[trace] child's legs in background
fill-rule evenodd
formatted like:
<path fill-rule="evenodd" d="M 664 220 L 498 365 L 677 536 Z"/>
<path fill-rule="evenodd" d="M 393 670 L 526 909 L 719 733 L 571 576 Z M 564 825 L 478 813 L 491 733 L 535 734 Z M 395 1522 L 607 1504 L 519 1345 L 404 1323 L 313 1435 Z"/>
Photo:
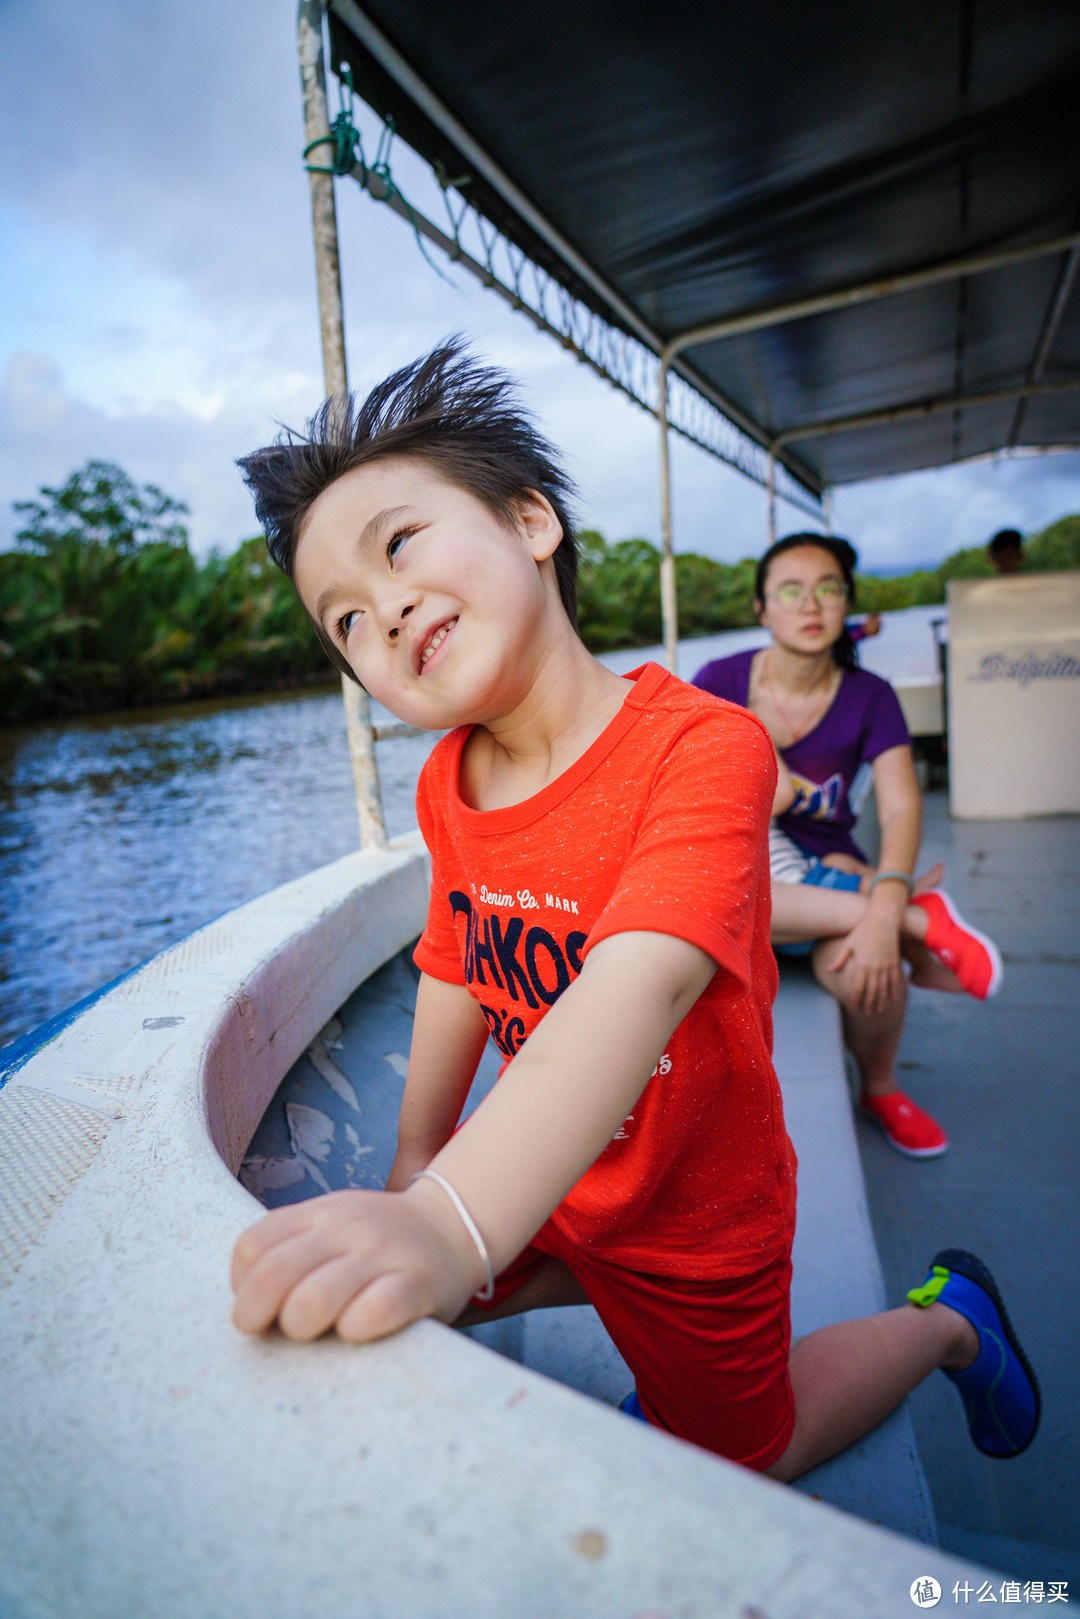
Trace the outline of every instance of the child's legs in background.
<path fill-rule="evenodd" d="M 788 945 L 846 936 L 866 916 L 868 901 L 858 894 L 804 883 L 793 884 L 774 882 L 771 889 L 772 903 L 771 937 L 774 945 Z"/>

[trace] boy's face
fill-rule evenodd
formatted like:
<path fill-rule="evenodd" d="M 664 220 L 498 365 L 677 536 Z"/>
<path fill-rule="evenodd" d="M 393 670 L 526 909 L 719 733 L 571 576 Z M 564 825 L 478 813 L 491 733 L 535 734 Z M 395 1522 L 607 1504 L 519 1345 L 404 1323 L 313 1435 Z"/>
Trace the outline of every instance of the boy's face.
<path fill-rule="evenodd" d="M 294 579 L 303 604 L 346 658 L 368 692 L 397 717 L 427 729 L 444 729 L 463 723 L 485 723 L 510 713 L 525 697 L 547 640 L 568 624 L 559 602 L 553 565 L 544 566 L 563 534 L 550 506 L 538 495 L 523 503 L 514 528 L 503 526 L 481 503 L 418 460 L 397 456 L 348 473 L 326 489 L 313 505 L 295 553 Z"/>

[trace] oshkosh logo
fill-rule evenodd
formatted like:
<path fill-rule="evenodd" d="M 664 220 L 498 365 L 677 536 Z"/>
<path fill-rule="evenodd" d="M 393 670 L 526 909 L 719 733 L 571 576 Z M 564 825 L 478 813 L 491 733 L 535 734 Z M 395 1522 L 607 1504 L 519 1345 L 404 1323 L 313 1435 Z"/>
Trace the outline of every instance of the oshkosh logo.
<path fill-rule="evenodd" d="M 447 896 L 453 915 L 465 919 L 464 968 L 467 984 L 483 986 L 494 1000 L 493 990 L 500 990 L 503 1007 L 480 1006 L 497 1043 L 507 1056 L 513 1056 L 525 1037 L 525 1024 L 505 1003 L 505 998 L 534 1010 L 552 1005 L 582 967 L 580 952 L 586 941 L 585 932 L 573 931 L 560 938 L 539 925 L 527 928 L 521 915 L 501 917 L 496 909 L 483 914 L 462 891 L 453 891 Z M 536 908 L 539 902 L 526 890 L 517 899 L 523 909 Z"/>
<path fill-rule="evenodd" d="M 550 893 L 545 893 L 545 903 L 548 908 L 563 910 L 575 915 L 579 914 L 577 902 L 569 900 L 557 895 L 554 896 Z"/>

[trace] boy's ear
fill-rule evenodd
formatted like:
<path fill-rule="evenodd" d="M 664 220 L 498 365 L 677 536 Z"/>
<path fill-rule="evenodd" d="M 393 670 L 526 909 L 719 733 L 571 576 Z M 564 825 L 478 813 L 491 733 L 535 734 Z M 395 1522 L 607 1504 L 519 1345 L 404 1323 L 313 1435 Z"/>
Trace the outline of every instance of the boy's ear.
<path fill-rule="evenodd" d="M 519 524 L 535 561 L 540 562 L 548 559 L 553 555 L 563 537 L 563 528 L 550 502 L 539 491 L 530 490 L 519 499 L 517 506 Z"/>

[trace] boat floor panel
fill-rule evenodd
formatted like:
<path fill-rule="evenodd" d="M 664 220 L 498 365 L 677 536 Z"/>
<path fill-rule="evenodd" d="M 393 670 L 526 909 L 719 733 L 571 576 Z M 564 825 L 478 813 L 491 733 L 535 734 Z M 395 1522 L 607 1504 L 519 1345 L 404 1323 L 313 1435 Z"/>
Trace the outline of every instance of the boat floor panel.
<path fill-rule="evenodd" d="M 988 1262 L 1004 1292 L 1012 1319 L 1039 1378 L 1043 1397 L 1042 1429 L 1028 1452 L 1006 1464 L 988 1460 L 957 1438 L 954 1392 L 941 1377 L 927 1380 L 909 1400 L 922 1460 L 934 1499 L 942 1546 L 1022 1579 L 1068 1579 L 1074 1595 L 1080 1587 L 1080 1412 L 1075 1375 L 1080 1316 L 1077 1255 L 1080 1232 L 1080 1040 L 1080 816 L 1001 822 L 950 820 L 943 792 L 926 796 L 922 861 L 945 860 L 945 885 L 969 920 L 997 941 L 1005 961 L 1004 985 L 995 1000 L 980 1006 L 966 997 L 913 990 L 900 1056 L 900 1081 L 940 1122 L 951 1140 L 948 1155 L 919 1163 L 894 1153 L 877 1130 L 860 1117 L 858 1135 L 873 1224 L 890 1303 L 897 1303 L 941 1246 L 967 1247 Z"/>

